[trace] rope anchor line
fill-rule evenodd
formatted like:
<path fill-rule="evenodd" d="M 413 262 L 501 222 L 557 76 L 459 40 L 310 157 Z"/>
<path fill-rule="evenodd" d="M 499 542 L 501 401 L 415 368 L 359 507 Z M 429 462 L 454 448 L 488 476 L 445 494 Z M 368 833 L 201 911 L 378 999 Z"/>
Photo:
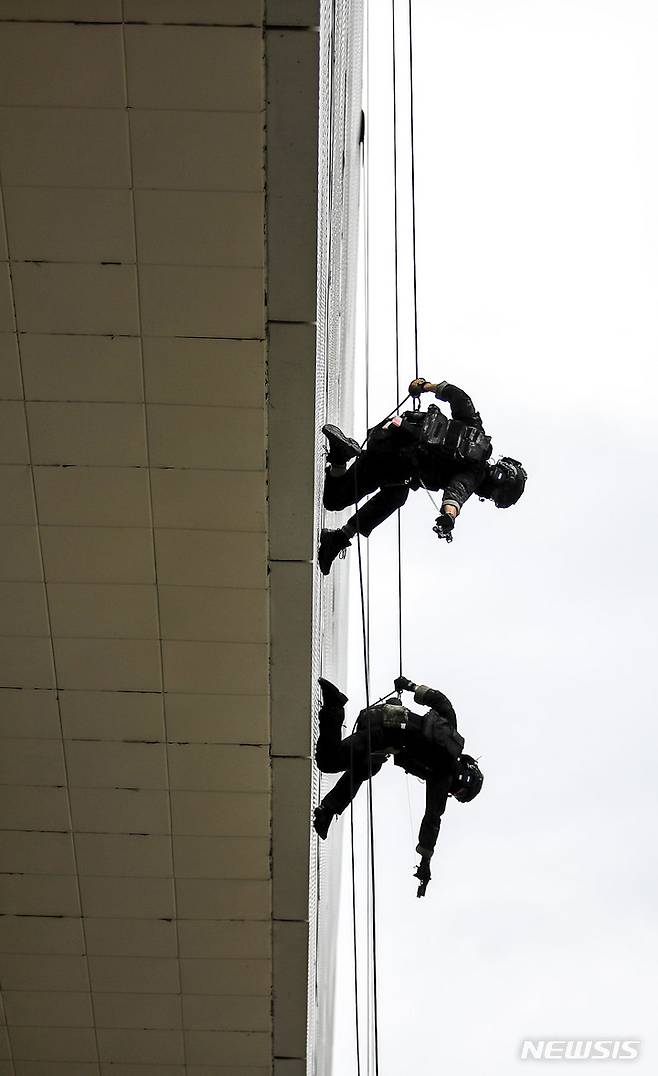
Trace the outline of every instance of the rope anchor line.
<path fill-rule="evenodd" d="M 399 216 L 397 131 L 397 104 L 398 100 L 396 0 L 391 0 L 393 92 L 393 144 L 395 335 L 396 406 L 382 421 L 398 414 L 410 395 L 400 399 L 400 349 Z M 370 910 L 370 925 L 371 963 L 368 967 L 368 987 L 372 983 L 372 1007 L 375 1076 L 379 1076 L 379 1044 L 376 909 L 376 875 L 372 789 L 372 774 L 371 729 L 368 721 L 368 827 Z M 410 92 L 411 217 L 413 282 L 413 332 L 415 378 L 419 377 L 416 230 L 414 102 L 412 0 L 408 0 L 408 53 Z M 361 160 L 364 188 L 364 297 L 365 301 L 366 431 L 369 425 L 369 277 L 368 272 L 369 250 L 369 160 L 366 118 L 362 112 L 360 136 Z M 355 508 L 366 710 L 370 705 L 370 612 L 369 569 L 367 589 L 364 580 L 358 501 L 355 476 Z M 360 1031 L 362 1026 L 359 1010 L 359 972 L 357 956 L 356 889 L 356 872 L 353 811 L 351 804 L 350 819 L 355 1017 L 357 1076 L 361 1076 Z M 399 674 L 403 675 L 403 596 L 401 516 L 398 509 L 397 520 L 398 599 L 398 642 Z M 370 72 L 368 63 L 366 71 L 366 98 L 368 107 Z M 369 1074 L 371 1057 L 369 1049 L 365 1059 Z M 369 28 L 366 24 L 366 36 L 369 41 Z M 366 0 L 366 23 L 369 4 Z"/>

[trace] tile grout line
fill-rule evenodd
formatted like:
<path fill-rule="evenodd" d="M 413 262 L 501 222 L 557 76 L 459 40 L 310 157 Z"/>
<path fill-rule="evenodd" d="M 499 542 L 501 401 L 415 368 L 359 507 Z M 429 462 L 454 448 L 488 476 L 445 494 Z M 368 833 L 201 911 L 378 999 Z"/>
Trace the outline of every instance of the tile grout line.
<path fill-rule="evenodd" d="M 138 269 L 138 261 L 102 260 L 79 260 L 47 258 L 11 258 L 11 264 L 17 266 L 38 266 L 40 270 L 44 267 L 74 267 L 82 269 L 96 268 L 105 269 Z M 227 263 L 189 262 L 143 262 L 139 263 L 146 269 L 189 269 L 230 270 L 238 273 L 245 272 L 262 273 L 263 266 L 259 265 Z M 115 335 L 114 334 L 101 333 L 97 335 Z M 76 188 L 76 190 L 85 190 L 85 188 Z M 135 335 L 127 333 L 117 335 Z"/>
<path fill-rule="evenodd" d="M 75 332 L 56 330 L 49 331 L 31 330 L 20 330 L 15 330 L 17 336 L 77 337 L 76 338 L 96 337 L 112 339 L 126 339 L 137 340 L 141 338 L 136 333 L 110 332 L 97 332 L 79 331 Z M 231 343 L 265 343 L 265 336 L 225 337 L 213 337 L 201 335 L 189 335 L 177 333 L 171 334 L 152 334 L 144 334 L 146 339 L 170 340 L 200 340 L 213 342 L 217 341 Z M 295 322 L 282 322 L 286 324 L 308 324 Z"/>
<path fill-rule="evenodd" d="M 281 23 L 245 22 L 189 21 L 130 19 L 62 19 L 6 17 L 0 19 L 0 25 L 5 24 L 28 25 L 33 24 L 60 27 L 87 27 L 92 29 L 98 27 L 119 27 L 123 24 L 129 27 L 135 26 L 143 28 L 156 29 L 163 27 L 186 29 L 190 28 L 236 30 L 244 29 L 259 30 L 264 24 L 267 29 L 289 32 L 319 32 L 319 25 L 312 23 Z"/>
<path fill-rule="evenodd" d="M 128 407 L 141 407 L 145 401 L 135 400 L 107 400 L 78 398 L 74 399 L 64 398 L 45 398 L 31 397 L 24 402 L 51 405 L 97 405 L 121 408 Z M 257 405 L 238 405 L 191 403 L 183 403 L 168 401 L 149 400 L 147 404 L 151 407 L 198 409 L 210 409 L 214 411 L 254 411 L 260 413 L 265 409 Z M 12 399 L 1 399 L 0 403 L 19 403 L 24 401 Z M 187 469 L 185 468 L 174 468 L 161 465 L 159 469 Z M 51 464 L 51 466 L 62 466 L 62 464 Z M 259 470 L 254 468 L 244 468 L 248 470 Z M 81 466 L 75 463 L 68 466 Z M 114 464 L 104 466 L 122 466 Z M 213 468 L 225 470 L 228 468 Z M 243 470 L 241 467 L 235 470 Z"/>
<path fill-rule="evenodd" d="M 20 387 L 23 394 L 23 407 L 30 473 L 30 484 L 32 495 L 38 550 L 47 626 L 49 634 L 51 670 L 58 714 L 63 771 L 66 783 L 66 801 L 73 868 L 75 873 L 79 919 L 84 951 L 84 963 L 94 1026 L 94 1039 L 97 1065 L 100 1073 L 100 1053 L 95 1021 L 93 997 L 85 928 L 79 868 L 73 828 L 69 775 L 59 691 L 57 666 L 52 628 L 52 622 L 41 536 L 39 513 L 26 400 L 25 396 L 21 346 L 16 307 L 16 299 L 13 286 L 12 264 L 9 257 L 10 253 L 5 201 L 3 196 L 2 201 L 2 212 L 8 251 L 8 270 L 11 289 L 12 307 L 16 332 L 16 338 L 19 366 Z M 3 190 L 2 173 L 0 169 L 0 190 Z M 9 1029 L 7 1025 L 7 1037 L 12 1051 Z"/>
<path fill-rule="evenodd" d="M 14 1064 L 12 1043 L 10 1038 L 6 1007 L 4 997 L 4 990 L 0 987 L 0 1017 L 3 1021 L 0 1025 L 0 1033 L 4 1026 L 8 1054 L 8 1060 L 11 1067 L 11 1071 L 10 1076 L 16 1076 Z"/>
<path fill-rule="evenodd" d="M 135 277 L 143 401 L 144 429 L 153 560 L 156 610 L 160 661 L 160 689 L 164 738 L 164 755 L 167 786 L 167 802 L 169 833 L 169 849 L 171 860 L 171 880 L 176 943 L 176 955 L 178 978 L 178 1001 L 180 1025 L 180 1043 L 182 1051 L 182 1063 L 184 1071 L 188 1072 L 187 1043 L 184 1022 L 183 983 L 178 922 L 178 895 L 174 857 L 173 816 L 165 692 L 164 662 L 158 572 L 158 564 L 153 505 L 153 492 L 151 476 L 148 409 L 144 357 L 139 253 L 135 197 L 132 131 L 129 120 L 130 113 L 128 60 L 126 42 L 125 0 L 121 0 L 122 19 L 121 32 L 127 119 L 128 151 L 133 227 L 133 238 L 135 249 Z"/>
<path fill-rule="evenodd" d="M 264 241 L 263 270 L 265 330 L 264 383 L 266 465 L 265 488 L 265 521 L 268 598 L 268 637 L 267 658 L 269 717 L 269 855 L 270 877 L 269 881 L 270 961 L 270 1063 L 274 1072 L 275 1012 L 275 980 L 274 909 L 274 809 L 275 805 L 274 788 L 272 681 L 272 639 L 271 635 L 272 613 L 271 558 L 271 457 L 270 453 L 271 403 L 270 352 L 271 339 L 269 309 L 269 235 L 268 228 L 270 208 L 268 138 L 268 122 L 270 115 L 270 105 L 268 93 L 268 32 L 264 4 L 262 29 L 263 125 L 262 160 L 264 200 L 263 239 Z"/>
<path fill-rule="evenodd" d="M 87 113 L 98 112 L 121 112 L 125 110 L 115 105 L 84 105 L 56 104 L 52 105 L 44 104 L 26 104 L 8 103 L 0 106 L 4 110 L 52 112 L 56 111 L 83 112 Z M 143 112 L 187 112 L 197 114 L 222 114 L 226 113 L 234 115 L 259 115 L 265 113 L 265 108 L 259 109 L 235 109 L 197 108 L 171 109 L 167 107 L 159 108 L 151 106 L 136 106 L 126 105 L 128 111 Z M 120 187 L 106 189 L 126 189 Z"/>
<path fill-rule="evenodd" d="M 234 187 L 229 188 L 207 187 L 134 186 L 135 191 L 140 194 L 146 192 L 166 195 L 191 194 L 211 194 L 221 197 L 225 195 L 237 195 L 262 196 L 262 189 Z M 92 186 L 80 185 L 75 186 L 28 183 L 11 183 L 4 185 L 3 190 L 27 191 L 68 192 L 79 192 L 94 193 L 99 192 L 121 194 L 126 193 L 126 187 L 96 185 Z M 63 259 L 23 258 L 14 260 L 19 262 L 58 263 Z M 73 262 L 70 264 L 134 264 L 134 263 L 103 259 L 102 261 Z M 146 263 L 150 264 L 168 264 L 166 263 Z"/>

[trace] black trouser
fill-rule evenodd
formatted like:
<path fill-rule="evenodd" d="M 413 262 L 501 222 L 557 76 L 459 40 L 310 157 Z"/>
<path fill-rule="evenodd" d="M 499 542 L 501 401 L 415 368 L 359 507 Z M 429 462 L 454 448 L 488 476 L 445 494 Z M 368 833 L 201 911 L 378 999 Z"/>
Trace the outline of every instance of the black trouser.
<path fill-rule="evenodd" d="M 334 814 L 341 814 L 350 803 L 365 780 L 379 772 L 387 758 L 387 752 L 382 749 L 381 736 L 374 730 L 371 736 L 366 727 L 343 739 L 341 729 L 344 716 L 344 708 L 322 706 L 319 715 L 320 731 L 316 747 L 315 757 L 320 772 L 335 773 L 346 770 L 336 784 L 322 800 L 321 806 L 329 808 Z"/>
<path fill-rule="evenodd" d="M 377 428 L 369 438 L 368 445 L 345 473 L 336 476 L 326 471 L 323 500 L 324 507 L 330 511 L 339 511 L 351 505 L 355 505 L 364 497 L 378 489 L 378 493 L 351 517 L 349 522 L 361 535 L 368 537 L 374 529 L 393 513 L 404 505 L 409 494 L 409 486 L 404 483 L 412 476 L 409 462 L 398 451 L 399 433 L 395 428 L 386 430 Z"/>

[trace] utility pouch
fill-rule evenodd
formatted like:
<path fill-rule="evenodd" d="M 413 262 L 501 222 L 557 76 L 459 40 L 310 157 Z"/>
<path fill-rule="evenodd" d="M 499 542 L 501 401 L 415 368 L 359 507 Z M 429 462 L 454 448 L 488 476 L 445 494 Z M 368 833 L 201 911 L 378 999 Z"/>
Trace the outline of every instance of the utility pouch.
<path fill-rule="evenodd" d="M 444 751 L 454 760 L 460 757 L 463 751 L 465 740 L 446 718 L 432 709 L 427 716 L 427 720 L 431 723 L 431 739 L 435 746 Z"/>
<path fill-rule="evenodd" d="M 457 451 L 458 458 L 470 463 L 479 463 L 488 459 L 491 454 L 491 437 L 485 434 L 483 430 L 477 427 L 465 426 L 459 440 Z"/>
<path fill-rule="evenodd" d="M 406 727 L 406 724 L 408 712 L 406 708 L 400 705 L 388 703 L 381 706 L 382 724 L 384 729 L 402 729 Z"/>
<path fill-rule="evenodd" d="M 459 420 L 449 419 L 434 405 L 430 405 L 424 418 L 420 433 L 420 444 L 438 450 L 451 459 L 470 464 L 483 462 L 491 456 L 491 439 L 479 426 L 471 426 Z"/>
<path fill-rule="evenodd" d="M 448 419 L 436 405 L 430 405 L 424 419 L 421 430 L 421 444 L 432 446 L 443 447 L 449 423 Z"/>
<path fill-rule="evenodd" d="M 362 730 L 367 730 L 369 726 L 371 731 L 376 731 L 405 728 L 410 713 L 403 705 L 387 703 L 374 705 L 360 712 L 357 719 L 357 727 Z"/>
<path fill-rule="evenodd" d="M 454 459 L 468 463 L 479 463 L 488 459 L 491 454 L 491 439 L 480 427 L 470 426 L 458 420 L 450 420 L 443 445 L 445 451 Z"/>

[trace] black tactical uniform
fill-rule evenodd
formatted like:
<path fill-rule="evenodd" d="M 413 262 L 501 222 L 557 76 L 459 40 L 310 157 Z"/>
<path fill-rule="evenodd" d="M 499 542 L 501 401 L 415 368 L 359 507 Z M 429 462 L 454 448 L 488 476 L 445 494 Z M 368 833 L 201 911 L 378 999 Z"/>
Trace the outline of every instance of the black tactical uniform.
<path fill-rule="evenodd" d="M 423 715 L 413 713 L 401 705 L 399 699 L 362 710 L 358 717 L 356 732 L 341 740 L 345 697 L 336 691 L 335 698 L 327 694 L 319 715 L 320 731 L 316 747 L 316 763 L 322 772 L 333 773 L 346 771 L 324 798 L 316 812 L 327 825 L 323 832 L 316 823 L 316 830 L 324 837 L 332 817 L 344 811 L 369 775 L 378 773 L 389 756 L 393 755 L 395 764 L 426 782 L 426 808 L 419 832 L 417 851 L 426 862 L 432 857 L 446 803 L 459 763 L 464 741 L 457 731 L 456 715 L 451 703 L 442 692 L 423 686 L 413 685 L 415 702 L 432 707 Z"/>
<path fill-rule="evenodd" d="M 410 489 L 417 490 L 421 485 L 432 491 L 443 489 L 443 506 L 453 505 L 458 511 L 488 475 L 486 461 L 491 454 L 490 440 L 484 434 L 482 420 L 471 399 L 462 389 L 443 381 L 437 388 L 436 397 L 450 404 L 452 420 L 448 420 L 436 407 L 435 429 L 445 432 L 440 445 L 427 442 L 428 412 L 412 411 L 386 421 L 370 430 L 366 447 L 345 473 L 336 475 L 328 470 L 325 479 L 323 503 L 326 509 L 336 512 L 354 504 L 376 490 L 380 490 L 347 523 L 366 538 L 381 523 L 406 502 Z M 462 459 L 458 450 L 458 441 L 461 435 L 463 445 L 465 431 L 471 445 L 478 439 L 480 450 L 470 452 L 481 459 Z"/>

